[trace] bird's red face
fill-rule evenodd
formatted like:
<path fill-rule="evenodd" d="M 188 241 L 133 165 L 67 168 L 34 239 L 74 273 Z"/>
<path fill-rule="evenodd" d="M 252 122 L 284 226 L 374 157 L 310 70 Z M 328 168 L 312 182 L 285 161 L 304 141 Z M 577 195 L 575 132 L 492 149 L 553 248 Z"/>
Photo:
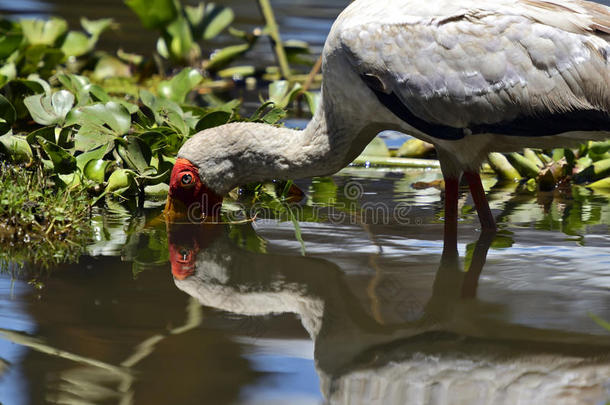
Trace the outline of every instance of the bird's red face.
<path fill-rule="evenodd" d="M 178 158 L 173 168 L 170 179 L 168 199 L 164 211 L 166 219 L 171 222 L 178 220 L 187 220 L 190 222 L 198 222 L 214 220 L 218 219 L 222 203 L 222 197 L 215 193 L 202 182 L 199 176 L 198 168 L 188 160 L 183 158 Z"/>

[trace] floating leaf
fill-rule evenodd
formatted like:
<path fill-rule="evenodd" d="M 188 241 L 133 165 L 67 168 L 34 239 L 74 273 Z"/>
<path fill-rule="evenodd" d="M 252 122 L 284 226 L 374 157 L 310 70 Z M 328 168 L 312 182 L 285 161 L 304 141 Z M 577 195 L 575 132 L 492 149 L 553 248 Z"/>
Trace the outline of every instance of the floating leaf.
<path fill-rule="evenodd" d="M 46 78 L 52 75 L 58 64 L 62 62 L 65 56 L 63 52 L 59 49 L 44 45 L 34 45 L 36 46 L 31 46 L 25 51 L 24 58 L 20 71 L 21 75 L 28 75 L 34 73 Z"/>
<path fill-rule="evenodd" d="M 119 169 L 114 171 L 113 171 L 108 180 L 108 183 L 106 187 L 106 192 L 109 192 L 117 194 L 126 194 L 129 192 L 135 192 L 136 185 L 133 173 L 129 170 L 123 169 Z"/>
<path fill-rule="evenodd" d="M 179 17 L 167 27 L 167 33 L 169 37 L 166 37 L 164 41 L 169 42 L 169 52 L 171 57 L 179 61 L 194 60 L 200 56 L 200 50 L 198 45 L 194 42 L 189 24 L 185 18 Z"/>
<path fill-rule="evenodd" d="M 29 95 L 40 93 L 45 91 L 41 84 L 35 81 L 29 80 L 15 79 L 6 83 L 2 89 L 4 95 L 11 103 L 15 109 L 17 114 L 17 118 L 21 119 L 29 116 L 29 112 L 27 108 L 24 104 L 24 99 Z"/>
<path fill-rule="evenodd" d="M 96 104 L 78 108 L 71 111 L 66 120 L 67 125 L 77 124 L 83 126 L 94 124 L 100 126 L 106 126 L 110 129 L 118 136 L 126 134 L 130 130 L 131 124 L 131 117 L 126 108 L 119 103 L 112 101 L 104 104 Z"/>
<path fill-rule="evenodd" d="M 15 109 L 9 101 L 4 96 L 0 95 L 0 135 L 4 134 L 10 130 L 12 126 L 16 119 L 16 113 Z"/>
<path fill-rule="evenodd" d="M 0 59 L 4 59 L 9 57 L 14 52 L 18 49 L 23 39 L 22 33 L 19 29 L 14 23 L 7 21 L 3 21 L 2 24 L 3 25 L 0 29 Z"/>
<path fill-rule="evenodd" d="M 110 148 L 106 146 L 112 147 L 114 143 L 110 142 L 108 145 L 100 146 L 96 148 L 80 154 L 76 156 L 77 166 L 82 172 L 89 161 L 96 160 L 100 160 L 108 153 Z"/>
<path fill-rule="evenodd" d="M 126 0 L 125 4 L 133 10 L 138 16 L 143 26 L 149 29 L 161 29 L 177 17 L 178 11 L 173 0 Z"/>
<path fill-rule="evenodd" d="M 201 23 L 203 27 L 202 35 L 202 39 L 207 40 L 214 38 L 230 25 L 234 19 L 234 13 L 232 9 L 228 7 L 212 3 L 208 3 L 205 8 L 204 18 Z"/>
<path fill-rule="evenodd" d="M 49 95 L 38 94 L 25 98 L 24 103 L 28 109 L 34 121 L 42 125 L 62 124 L 64 121 L 66 116 L 74 104 L 74 95 L 66 90 L 61 90 L 49 96 Z"/>
<path fill-rule="evenodd" d="M 152 154 L 147 144 L 141 140 L 135 137 L 128 137 L 126 144 L 119 144 L 117 148 L 119 154 L 123 160 L 126 166 L 141 174 L 145 173 L 150 166 Z"/>
<path fill-rule="evenodd" d="M 83 17 L 80 21 L 83 28 L 86 32 L 96 39 L 105 31 L 113 26 L 114 22 L 113 18 L 106 18 L 94 20 L 90 20 Z"/>
<path fill-rule="evenodd" d="M 81 56 L 89 52 L 92 48 L 94 44 L 89 40 L 91 39 L 81 32 L 74 31 L 70 31 L 66 37 L 61 47 L 61 49 L 66 56 L 72 56 L 76 57 Z"/>
<path fill-rule="evenodd" d="M 68 30 L 68 24 L 64 19 L 52 18 L 48 20 L 34 19 L 22 19 L 20 22 L 23 32 L 23 34 L 29 44 L 34 45 L 54 45 L 57 40 Z"/>
<path fill-rule="evenodd" d="M 196 132 L 202 131 L 206 129 L 219 126 L 227 123 L 231 117 L 232 113 L 224 111 L 212 111 L 199 120 L 196 126 Z"/>
<path fill-rule="evenodd" d="M 131 70 L 129 66 L 117 58 L 112 56 L 106 55 L 99 60 L 94 70 L 93 77 L 98 80 L 102 80 L 107 78 L 126 77 L 131 77 Z"/>
<path fill-rule="evenodd" d="M 47 155 L 48 155 L 53 164 L 53 168 L 56 173 L 63 174 L 69 174 L 75 171 L 77 167 L 75 158 L 67 151 L 56 144 L 47 140 L 42 137 L 38 137 L 38 141 Z"/>
<path fill-rule="evenodd" d="M 262 117 L 262 121 L 269 124 L 274 124 L 286 116 L 286 111 L 282 108 L 278 107 L 274 107 Z"/>
<path fill-rule="evenodd" d="M 28 162 L 32 159 L 33 155 L 32 149 L 24 137 L 14 135 L 10 133 L 0 136 L 0 143 L 3 147 L 12 160 L 17 163 Z"/>
<path fill-rule="evenodd" d="M 158 89 L 159 95 L 177 102 L 182 104 L 190 91 L 191 91 L 202 81 L 203 77 L 196 69 L 189 68 L 185 68 L 178 74 L 168 81 L 163 81 L 159 84 Z"/>
<path fill-rule="evenodd" d="M 234 60 L 246 53 L 250 49 L 252 45 L 247 43 L 243 44 L 229 46 L 221 49 L 213 53 L 210 57 L 210 59 L 206 66 L 207 70 L 214 71 L 221 69 L 226 66 Z"/>
<path fill-rule="evenodd" d="M 98 159 L 93 159 L 88 161 L 85 165 L 83 169 L 83 173 L 85 177 L 97 183 L 103 183 L 105 180 L 106 174 L 110 172 L 112 168 L 115 164 L 113 161 Z"/>

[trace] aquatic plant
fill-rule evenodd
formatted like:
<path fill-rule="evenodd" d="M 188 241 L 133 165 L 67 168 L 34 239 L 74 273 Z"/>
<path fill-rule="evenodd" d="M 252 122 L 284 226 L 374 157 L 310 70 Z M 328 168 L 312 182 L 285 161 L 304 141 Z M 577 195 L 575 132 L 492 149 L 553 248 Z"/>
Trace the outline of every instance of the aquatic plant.
<path fill-rule="evenodd" d="M 78 185 L 68 188 L 60 188 L 46 177 L 40 167 L 25 168 L 1 163 L 0 168 L 0 244 L 3 248 L 0 252 L 0 270 L 9 269 L 11 264 L 23 265 L 27 263 L 43 269 L 49 268 L 62 263 L 76 261 L 83 252 L 91 234 L 90 213 L 90 198 L 84 189 Z"/>

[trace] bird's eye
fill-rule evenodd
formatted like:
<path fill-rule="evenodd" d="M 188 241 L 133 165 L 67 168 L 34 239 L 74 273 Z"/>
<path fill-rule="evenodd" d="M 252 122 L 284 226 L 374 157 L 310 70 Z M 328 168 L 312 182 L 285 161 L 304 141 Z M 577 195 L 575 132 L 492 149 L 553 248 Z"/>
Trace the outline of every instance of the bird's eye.
<path fill-rule="evenodd" d="M 187 173 L 181 177 L 181 182 L 183 186 L 188 186 L 192 184 L 193 182 L 193 177 L 191 174 Z"/>

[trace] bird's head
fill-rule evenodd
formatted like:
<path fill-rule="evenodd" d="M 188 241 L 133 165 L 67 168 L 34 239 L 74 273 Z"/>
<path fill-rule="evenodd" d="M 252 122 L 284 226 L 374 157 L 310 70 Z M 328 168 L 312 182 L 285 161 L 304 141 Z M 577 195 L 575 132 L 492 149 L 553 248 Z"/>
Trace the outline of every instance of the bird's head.
<path fill-rule="evenodd" d="M 190 161 L 184 158 L 178 158 L 174 165 L 170 178 L 168 199 L 165 208 L 165 216 L 169 222 L 181 220 L 186 220 L 190 222 L 213 221 L 218 219 L 222 203 L 222 196 L 215 192 L 202 181 L 198 167 Z"/>

